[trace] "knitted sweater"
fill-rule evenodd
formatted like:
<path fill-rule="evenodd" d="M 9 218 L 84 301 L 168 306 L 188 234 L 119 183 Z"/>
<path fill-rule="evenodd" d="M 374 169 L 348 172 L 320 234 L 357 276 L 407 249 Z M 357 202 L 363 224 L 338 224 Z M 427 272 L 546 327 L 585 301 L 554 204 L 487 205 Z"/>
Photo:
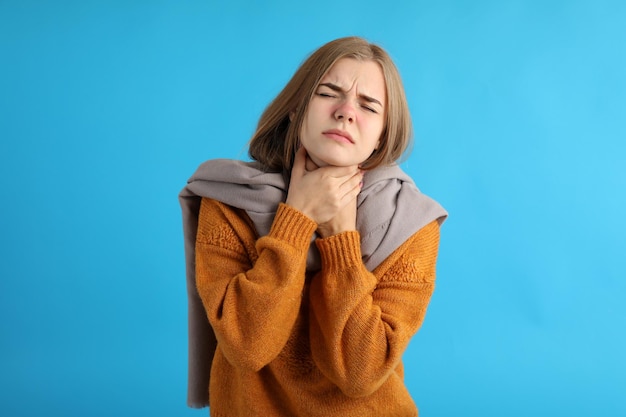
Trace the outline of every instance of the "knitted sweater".
<path fill-rule="evenodd" d="M 211 415 L 217 417 L 240 416 L 417 416 L 417 409 L 404 385 L 401 357 L 411 338 L 421 325 L 434 288 L 435 268 L 439 239 L 439 224 L 436 220 L 420 229 L 370 273 L 362 263 L 359 232 L 351 231 L 314 241 L 321 255 L 322 267 L 318 272 L 306 273 L 307 252 L 317 225 L 311 219 L 281 202 L 268 235 L 259 238 L 252 222 L 244 211 L 205 197 L 201 203 L 196 241 L 196 282 L 198 291 L 217 340 L 210 381 Z"/>

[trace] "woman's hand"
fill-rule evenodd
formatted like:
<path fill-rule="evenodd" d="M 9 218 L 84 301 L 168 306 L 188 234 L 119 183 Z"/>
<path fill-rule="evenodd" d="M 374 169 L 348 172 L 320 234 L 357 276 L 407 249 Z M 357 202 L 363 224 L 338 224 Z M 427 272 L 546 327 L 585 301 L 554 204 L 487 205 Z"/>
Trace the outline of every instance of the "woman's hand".
<path fill-rule="evenodd" d="M 305 148 L 301 147 L 296 154 L 291 174 L 291 178 L 286 203 L 312 219 L 318 224 L 318 233 L 324 238 L 345 231 L 356 229 L 356 199 L 361 189 L 363 175 L 358 166 L 340 167 L 318 167 L 307 157 Z"/>

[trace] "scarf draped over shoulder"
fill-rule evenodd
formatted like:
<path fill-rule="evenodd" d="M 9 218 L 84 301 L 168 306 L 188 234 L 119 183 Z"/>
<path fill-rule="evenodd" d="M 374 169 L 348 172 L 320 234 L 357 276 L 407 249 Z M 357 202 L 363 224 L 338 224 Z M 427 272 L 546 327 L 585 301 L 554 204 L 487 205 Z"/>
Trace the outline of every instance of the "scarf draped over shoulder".
<path fill-rule="evenodd" d="M 263 171 L 258 163 L 223 159 L 204 161 L 191 177 L 179 195 L 182 211 L 185 248 L 188 306 L 189 364 L 188 375 L 188 405 L 192 407 L 209 406 L 208 390 L 211 364 L 216 345 L 216 340 L 197 291 L 195 279 L 195 245 L 201 198 L 206 197 L 217 200 L 233 207 L 245 210 L 255 226 L 258 236 L 268 235 L 279 204 L 286 199 L 288 185 L 282 173 Z M 365 173 L 362 188 L 357 200 L 357 229 L 360 233 L 362 258 L 367 269 L 372 271 L 411 236 L 432 221 L 438 220 L 441 225 L 448 214 L 437 202 L 420 192 L 410 177 L 397 165 L 377 168 Z M 307 261 L 307 270 L 314 271 L 321 269 L 316 245 L 311 244 Z"/>

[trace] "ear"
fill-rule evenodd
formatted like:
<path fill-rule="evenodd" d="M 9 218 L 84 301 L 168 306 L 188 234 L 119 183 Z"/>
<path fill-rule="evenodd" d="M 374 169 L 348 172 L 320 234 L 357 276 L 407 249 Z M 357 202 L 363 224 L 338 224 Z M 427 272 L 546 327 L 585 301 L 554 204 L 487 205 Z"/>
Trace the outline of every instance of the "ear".
<path fill-rule="evenodd" d="M 291 111 L 289 114 L 290 123 L 291 122 L 293 122 L 293 120 L 295 117 L 295 111 Z"/>

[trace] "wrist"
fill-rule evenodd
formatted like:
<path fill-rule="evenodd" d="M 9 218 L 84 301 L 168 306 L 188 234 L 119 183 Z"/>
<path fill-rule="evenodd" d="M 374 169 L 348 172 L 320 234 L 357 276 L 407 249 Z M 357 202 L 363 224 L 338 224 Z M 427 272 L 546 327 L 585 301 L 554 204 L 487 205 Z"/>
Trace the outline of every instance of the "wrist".
<path fill-rule="evenodd" d="M 360 234 L 355 231 L 347 231 L 336 235 L 321 239 L 316 239 L 315 243 L 319 251 L 324 269 L 329 270 L 344 270 L 355 265 L 362 265 L 362 257 L 360 243 Z"/>
<path fill-rule="evenodd" d="M 357 227 L 353 227 L 342 225 L 324 224 L 322 225 L 318 225 L 317 233 L 323 238 L 334 236 L 344 232 L 351 231 L 355 231 Z"/>

